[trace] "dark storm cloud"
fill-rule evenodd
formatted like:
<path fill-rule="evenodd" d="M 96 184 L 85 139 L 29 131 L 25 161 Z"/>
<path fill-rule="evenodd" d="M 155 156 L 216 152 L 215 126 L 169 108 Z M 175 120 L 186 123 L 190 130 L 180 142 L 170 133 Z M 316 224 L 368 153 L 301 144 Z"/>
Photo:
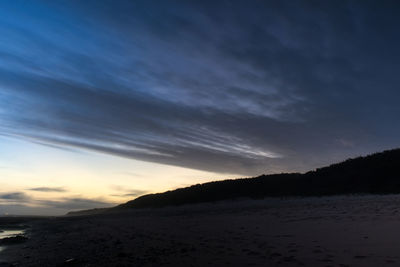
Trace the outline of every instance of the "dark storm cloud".
<path fill-rule="evenodd" d="M 400 42 L 397 32 L 399 3 L 395 2 L 351 1 L 225 1 L 221 2 L 179 1 L 151 3 L 147 1 L 89 2 L 69 1 L 43 4 L 41 8 L 27 4 L 23 10 L 17 6 L 8 7 L 11 16 L 2 16 L 0 34 L 9 36 L 0 47 L 0 133 L 58 147 L 85 149 L 136 159 L 217 172 L 246 175 L 293 170 L 304 170 L 352 156 L 398 146 L 399 123 L 398 86 L 400 79 L 397 74 Z"/>

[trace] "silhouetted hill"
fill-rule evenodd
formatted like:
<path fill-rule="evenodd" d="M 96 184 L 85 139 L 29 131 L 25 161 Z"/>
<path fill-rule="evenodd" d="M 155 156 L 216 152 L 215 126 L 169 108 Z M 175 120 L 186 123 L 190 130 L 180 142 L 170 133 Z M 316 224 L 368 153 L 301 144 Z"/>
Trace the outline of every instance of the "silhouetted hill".
<path fill-rule="evenodd" d="M 316 196 L 346 194 L 377 194 L 400 193 L 400 149 L 396 149 L 374 154 L 364 157 L 359 157 L 308 172 L 304 174 L 296 173 L 288 173 L 269 175 L 263 175 L 253 178 L 249 178 L 219 181 L 195 185 L 188 187 L 162 193 L 145 195 L 118 206 L 115 208 L 134 208 L 157 207 L 224 200 L 244 197 L 255 198 L 286 196 Z"/>
<path fill-rule="evenodd" d="M 350 194 L 377 194 L 400 193 L 400 149 L 396 149 L 374 154 L 364 157 L 358 157 L 302 174 L 298 173 L 287 173 L 268 175 L 263 175 L 253 178 L 247 178 L 210 182 L 191 186 L 161 193 L 144 195 L 110 210 L 115 210 L 129 208 L 137 208 L 160 207 L 185 204 L 216 201 L 240 198 L 255 198 L 293 196 L 316 196 Z M 78 215 L 100 213 L 109 209 L 68 213 L 72 215 Z"/>

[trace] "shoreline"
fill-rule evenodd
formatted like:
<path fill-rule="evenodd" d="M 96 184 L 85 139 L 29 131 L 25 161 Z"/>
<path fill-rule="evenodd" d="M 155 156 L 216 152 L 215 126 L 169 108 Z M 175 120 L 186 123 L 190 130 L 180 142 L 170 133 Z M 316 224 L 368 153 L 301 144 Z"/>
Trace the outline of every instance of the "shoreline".
<path fill-rule="evenodd" d="M 25 243 L 8 247 L 0 253 L 0 257 L 11 264 L 19 266 L 203 266 L 325 266 L 390 266 L 400 263 L 400 231 L 396 231 L 400 218 L 400 195 L 366 196 L 346 196 L 302 198 L 225 201 L 213 204 L 212 203 L 153 209 L 127 211 L 100 215 L 62 217 L 33 221 L 29 230 L 30 238 Z"/>

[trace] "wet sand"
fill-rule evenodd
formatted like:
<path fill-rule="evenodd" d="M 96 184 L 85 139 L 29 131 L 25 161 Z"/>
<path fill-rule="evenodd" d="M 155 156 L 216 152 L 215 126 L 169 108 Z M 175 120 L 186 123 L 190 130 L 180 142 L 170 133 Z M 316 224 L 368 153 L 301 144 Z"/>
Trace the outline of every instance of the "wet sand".
<path fill-rule="evenodd" d="M 400 262 L 400 196 L 396 195 L 386 196 L 358 196 L 311 198 L 244 200 L 149 210 L 141 210 L 105 215 L 74 217 L 64 217 L 32 222 L 28 234 L 30 238 L 25 244 L 11 246 L 0 253 L 0 259 L 18 266 L 398 266 Z"/>

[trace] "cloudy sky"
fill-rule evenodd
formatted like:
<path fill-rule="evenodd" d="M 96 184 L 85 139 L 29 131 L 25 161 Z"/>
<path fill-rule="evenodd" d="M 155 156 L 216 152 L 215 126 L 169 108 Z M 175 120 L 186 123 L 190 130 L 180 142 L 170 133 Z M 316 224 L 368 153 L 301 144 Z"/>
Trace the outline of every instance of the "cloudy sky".
<path fill-rule="evenodd" d="M 142 1 L 21 1 L 0 1 L 0 213 L 33 213 L 60 214 L 67 210 L 105 206 L 123 202 L 145 193 L 159 191 L 211 180 L 290 171 L 304 171 L 345 159 L 400 146 L 400 92 L 399 88 L 400 38 L 398 34 L 400 3 L 396 1 Z"/>

